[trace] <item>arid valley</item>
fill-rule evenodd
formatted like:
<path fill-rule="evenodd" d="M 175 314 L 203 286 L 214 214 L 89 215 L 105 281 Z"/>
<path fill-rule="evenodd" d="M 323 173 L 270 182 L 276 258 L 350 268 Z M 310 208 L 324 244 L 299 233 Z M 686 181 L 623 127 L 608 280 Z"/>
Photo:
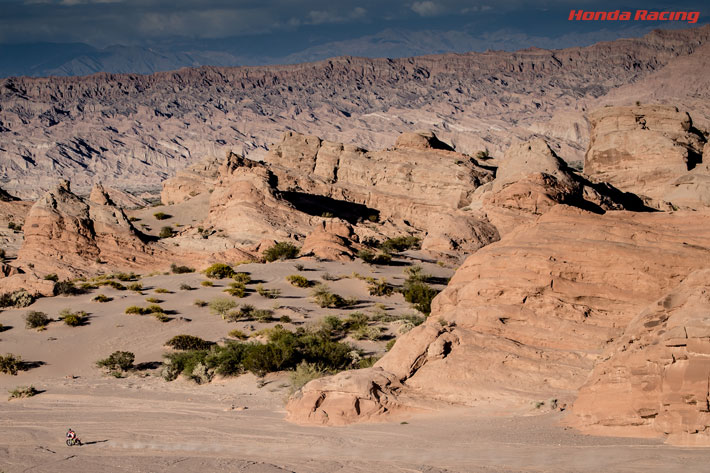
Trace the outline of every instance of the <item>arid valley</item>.
<path fill-rule="evenodd" d="M 431 55 L 396 59 L 340 58 L 285 66 L 197 67 L 147 75 L 102 73 L 78 77 L 8 77 L 0 80 L 0 391 L 9 397 L 0 399 L 0 472 L 53 471 L 188 472 L 632 472 L 707 471 L 710 453 L 710 26 L 706 25 L 563 49 Z M 67 427 L 75 430 L 83 445 L 65 445 Z"/>

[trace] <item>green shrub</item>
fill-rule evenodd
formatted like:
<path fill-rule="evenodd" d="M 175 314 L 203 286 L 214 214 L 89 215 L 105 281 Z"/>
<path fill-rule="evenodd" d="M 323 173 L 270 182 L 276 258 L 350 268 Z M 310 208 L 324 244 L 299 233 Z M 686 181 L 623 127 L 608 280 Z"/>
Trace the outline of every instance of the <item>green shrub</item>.
<path fill-rule="evenodd" d="M 195 300 L 193 304 L 198 307 L 205 307 L 209 304 L 207 302 L 203 300 L 198 299 L 196 300 Z"/>
<path fill-rule="evenodd" d="M 230 265 L 222 263 L 216 263 L 208 267 L 204 272 L 207 277 L 213 279 L 218 279 L 229 278 L 233 277 L 235 273 L 233 269 Z"/>
<path fill-rule="evenodd" d="M 172 215 L 167 214 L 163 212 L 157 212 L 152 215 L 158 220 L 164 220 L 168 219 L 172 217 Z"/>
<path fill-rule="evenodd" d="M 297 257 L 300 251 L 300 249 L 294 245 L 288 242 L 277 242 L 275 245 L 265 250 L 263 254 L 264 259 L 268 262 L 272 262 L 278 260 L 292 259 Z"/>
<path fill-rule="evenodd" d="M 345 299 L 339 295 L 331 292 L 327 285 L 321 284 L 317 284 L 313 289 L 311 293 L 315 303 L 324 308 L 336 308 L 345 307 L 352 304 L 352 302 Z"/>
<path fill-rule="evenodd" d="M 49 274 L 44 277 L 45 280 L 49 280 L 54 282 L 58 282 L 59 280 L 58 275 L 54 273 L 50 274 Z"/>
<path fill-rule="evenodd" d="M 144 315 L 145 313 L 143 308 L 138 306 L 130 306 L 125 309 L 124 313 L 126 314 L 137 315 Z"/>
<path fill-rule="evenodd" d="M 148 297 L 147 299 L 146 297 L 146 302 L 156 304 L 162 303 L 163 301 L 163 300 L 153 297 Z"/>
<path fill-rule="evenodd" d="M 255 320 L 262 322 L 267 322 L 273 320 L 273 311 L 266 309 L 259 309 L 251 311 L 251 317 Z"/>
<path fill-rule="evenodd" d="M 138 280 L 140 277 L 136 274 L 132 272 L 130 273 L 117 273 L 111 276 L 114 278 L 124 282 L 133 281 Z"/>
<path fill-rule="evenodd" d="M 346 330 L 351 331 L 362 329 L 368 326 L 370 320 L 369 316 L 363 313 L 359 312 L 355 312 L 350 314 L 343 322 Z"/>
<path fill-rule="evenodd" d="M 156 304 L 152 304 L 145 308 L 146 312 L 150 314 L 161 314 L 165 313 L 164 309 L 160 306 Z"/>
<path fill-rule="evenodd" d="M 115 351 L 107 358 L 97 361 L 96 363 L 98 367 L 105 368 L 111 371 L 119 371 L 124 372 L 133 368 L 133 363 L 135 359 L 135 355 L 131 352 L 123 351 Z"/>
<path fill-rule="evenodd" d="M 88 314 L 84 311 L 80 311 L 74 312 L 69 309 L 63 309 L 59 314 L 59 319 L 64 321 L 66 325 L 74 327 L 83 325 L 88 318 Z"/>
<path fill-rule="evenodd" d="M 206 280 L 199 283 L 204 287 L 213 287 L 214 285 L 214 283 L 212 281 Z"/>
<path fill-rule="evenodd" d="M 6 293 L 0 294 L 0 307 L 13 307 L 20 308 L 27 307 L 32 304 L 36 299 L 24 289 L 21 289 L 10 293 Z"/>
<path fill-rule="evenodd" d="M 392 258 L 389 254 L 381 252 L 377 254 L 370 250 L 365 249 L 359 251 L 357 255 L 358 257 L 368 264 L 379 264 L 383 265 L 390 264 Z"/>
<path fill-rule="evenodd" d="M 169 226 L 163 226 L 160 230 L 158 236 L 162 239 L 170 238 L 174 236 L 174 232 L 172 228 Z"/>
<path fill-rule="evenodd" d="M 414 305 L 415 308 L 421 312 L 428 315 L 431 311 L 431 303 L 433 299 L 439 292 L 439 291 L 422 282 L 412 282 L 410 283 L 406 283 L 402 291 L 403 294 L 406 301 Z"/>
<path fill-rule="evenodd" d="M 311 286 L 312 284 L 306 277 L 299 275 L 289 275 L 286 279 L 291 285 L 302 288 L 306 288 Z"/>
<path fill-rule="evenodd" d="M 187 266 L 181 266 L 180 266 L 173 264 L 175 263 L 171 264 L 171 272 L 174 274 L 179 274 L 192 273 L 196 270 L 195 269 Z"/>
<path fill-rule="evenodd" d="M 392 295 L 394 291 L 394 287 L 390 284 L 384 279 L 381 279 L 377 281 L 373 279 L 369 282 L 368 287 L 369 294 L 372 296 L 388 296 Z"/>
<path fill-rule="evenodd" d="M 234 300 L 225 298 L 216 298 L 208 303 L 210 310 L 217 315 L 220 315 L 224 320 L 229 312 L 237 306 L 237 304 Z"/>
<path fill-rule="evenodd" d="M 300 264 L 295 264 L 294 267 L 297 271 L 304 271 L 305 267 L 304 265 L 299 263 Z"/>
<path fill-rule="evenodd" d="M 357 340 L 361 340 L 365 339 L 373 341 L 379 340 L 382 336 L 382 327 L 367 326 L 363 326 L 358 328 L 352 332 L 352 336 Z"/>
<path fill-rule="evenodd" d="M 198 365 L 203 365 L 208 354 L 208 350 L 191 350 L 187 351 L 181 351 L 170 353 L 165 355 L 166 361 L 162 373 L 163 378 L 167 381 L 171 381 L 175 379 L 181 374 L 186 376 L 192 378 L 193 372 Z"/>
<path fill-rule="evenodd" d="M 199 337 L 184 334 L 180 335 L 176 335 L 166 342 L 165 345 L 177 350 L 205 350 L 210 348 L 216 342 L 207 341 Z"/>
<path fill-rule="evenodd" d="M 34 386 L 30 385 L 28 386 L 19 386 L 13 390 L 10 390 L 9 393 L 10 393 L 9 400 L 16 399 L 32 397 L 40 393 Z"/>
<path fill-rule="evenodd" d="M 114 299 L 103 294 L 99 294 L 92 299 L 93 301 L 103 303 L 109 302 Z"/>
<path fill-rule="evenodd" d="M 238 329 L 233 329 L 235 330 L 231 330 L 228 334 L 228 336 L 241 340 L 245 340 L 249 338 L 244 332 Z"/>
<path fill-rule="evenodd" d="M 415 236 L 399 236 L 401 237 L 392 238 L 388 239 L 381 243 L 380 248 L 383 251 L 389 253 L 396 253 L 410 249 L 420 249 L 420 239 Z"/>
<path fill-rule="evenodd" d="M 315 379 L 317 379 L 329 374 L 328 371 L 322 369 L 317 365 L 308 363 L 303 361 L 296 366 L 296 368 L 289 375 L 291 385 L 289 389 L 290 394 L 292 394 L 299 390 L 309 382 Z"/>
<path fill-rule="evenodd" d="M 157 288 L 153 290 L 155 291 L 153 292 L 160 294 L 172 294 L 173 292 L 165 288 Z"/>
<path fill-rule="evenodd" d="M 234 282 L 229 284 L 231 286 L 223 291 L 235 297 L 242 298 L 247 296 L 245 284 L 237 282 Z"/>
<path fill-rule="evenodd" d="M 179 285 L 179 289 L 189 291 L 194 289 L 193 287 L 186 283 L 182 283 Z"/>
<path fill-rule="evenodd" d="M 17 375 L 17 372 L 23 368 L 23 363 L 21 357 L 10 354 L 3 355 L 5 356 L 0 355 L 0 373 L 10 374 L 11 375 Z"/>
<path fill-rule="evenodd" d="M 291 323 L 292 321 L 291 317 L 290 317 L 287 315 L 283 315 L 279 317 L 279 322 L 284 323 Z"/>
<path fill-rule="evenodd" d="M 233 278 L 235 282 L 240 283 L 244 285 L 248 284 L 251 282 L 251 278 L 249 274 L 245 272 L 238 272 L 234 273 Z"/>
<path fill-rule="evenodd" d="M 427 282 L 431 277 L 430 275 L 423 273 L 423 269 L 420 265 L 415 265 L 404 269 L 404 272 L 407 277 L 406 281 L 407 283 L 422 282 Z"/>
<path fill-rule="evenodd" d="M 143 285 L 140 283 L 132 283 L 127 286 L 128 290 L 130 290 L 136 292 L 142 292 L 143 290 Z"/>
<path fill-rule="evenodd" d="M 110 280 L 105 280 L 107 281 L 102 281 L 97 283 L 98 286 L 108 286 L 114 289 L 119 290 L 126 290 L 126 286 L 118 282 Z"/>
<path fill-rule="evenodd" d="M 74 295 L 81 294 L 83 291 L 75 286 L 74 282 L 70 280 L 63 280 L 65 281 L 55 282 L 53 291 L 55 296 L 58 295 Z"/>
<path fill-rule="evenodd" d="M 45 327 L 51 320 L 46 313 L 38 311 L 30 311 L 25 314 L 26 328 L 41 328 Z"/>
<path fill-rule="evenodd" d="M 264 288 L 262 284 L 257 284 L 256 289 L 257 293 L 263 297 L 270 299 L 274 299 L 280 296 L 281 292 L 277 289 L 268 289 Z"/>
<path fill-rule="evenodd" d="M 332 275 L 332 274 L 326 272 L 320 277 L 325 281 L 337 281 L 341 279 L 341 277 L 336 275 Z"/>
<path fill-rule="evenodd" d="M 396 342 L 396 338 L 392 338 L 394 339 L 389 340 L 386 345 L 385 347 L 386 351 L 390 351 L 392 349 Z"/>

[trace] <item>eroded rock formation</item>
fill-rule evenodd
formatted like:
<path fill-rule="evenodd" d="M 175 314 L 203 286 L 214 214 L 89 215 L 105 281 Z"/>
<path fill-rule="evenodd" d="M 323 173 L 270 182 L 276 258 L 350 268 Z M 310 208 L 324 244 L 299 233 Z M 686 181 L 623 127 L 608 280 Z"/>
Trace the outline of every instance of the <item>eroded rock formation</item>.
<path fill-rule="evenodd" d="M 706 139 L 701 132 L 694 127 L 690 115 L 672 106 L 651 105 L 624 107 L 605 107 L 590 114 L 591 132 L 590 146 L 585 157 L 584 171 L 593 179 L 607 182 L 623 190 L 646 196 L 658 201 L 667 201 L 677 206 L 690 207 L 707 204 L 710 198 L 706 185 L 710 178 L 707 157 L 703 156 Z"/>

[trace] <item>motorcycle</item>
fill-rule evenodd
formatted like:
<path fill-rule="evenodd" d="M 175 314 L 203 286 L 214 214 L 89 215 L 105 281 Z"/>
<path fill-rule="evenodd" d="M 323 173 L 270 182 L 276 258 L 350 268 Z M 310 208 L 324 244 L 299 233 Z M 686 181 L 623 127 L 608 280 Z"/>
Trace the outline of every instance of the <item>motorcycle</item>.
<path fill-rule="evenodd" d="M 66 441 L 66 445 L 71 447 L 76 445 L 81 446 L 82 444 L 79 438 L 68 438 Z"/>

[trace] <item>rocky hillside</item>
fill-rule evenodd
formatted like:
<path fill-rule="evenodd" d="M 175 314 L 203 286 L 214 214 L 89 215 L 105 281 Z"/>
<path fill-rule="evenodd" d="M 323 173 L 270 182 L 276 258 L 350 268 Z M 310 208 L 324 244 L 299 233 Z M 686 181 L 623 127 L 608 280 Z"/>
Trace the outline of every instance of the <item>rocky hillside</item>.
<path fill-rule="evenodd" d="M 59 177 L 71 179 L 78 192 L 88 192 L 92 183 L 99 180 L 122 189 L 138 190 L 158 187 L 160 181 L 204 157 L 224 155 L 224 148 L 258 153 L 287 130 L 298 130 L 332 140 L 378 149 L 393 142 L 397 133 L 414 129 L 431 129 L 461 152 L 472 154 L 487 148 L 495 156 L 501 155 L 511 142 L 539 134 L 547 136 L 552 148 L 567 161 L 582 162 L 588 138 L 584 114 L 587 105 L 624 86 L 645 80 L 687 58 L 696 64 L 706 56 L 710 27 L 678 31 L 657 31 L 644 37 L 555 51 L 532 49 L 513 53 L 495 52 L 432 56 L 393 60 L 344 57 L 315 63 L 273 67 L 187 69 L 145 76 L 100 74 L 75 78 L 11 78 L 0 81 L 0 173 L 3 187 L 21 197 L 37 197 Z M 656 102 L 665 96 L 681 96 L 683 107 L 693 112 L 705 93 L 689 95 L 672 84 L 655 97 Z M 620 94 L 612 100 L 628 105 L 628 95 Z M 702 68 L 687 72 L 702 76 Z"/>

